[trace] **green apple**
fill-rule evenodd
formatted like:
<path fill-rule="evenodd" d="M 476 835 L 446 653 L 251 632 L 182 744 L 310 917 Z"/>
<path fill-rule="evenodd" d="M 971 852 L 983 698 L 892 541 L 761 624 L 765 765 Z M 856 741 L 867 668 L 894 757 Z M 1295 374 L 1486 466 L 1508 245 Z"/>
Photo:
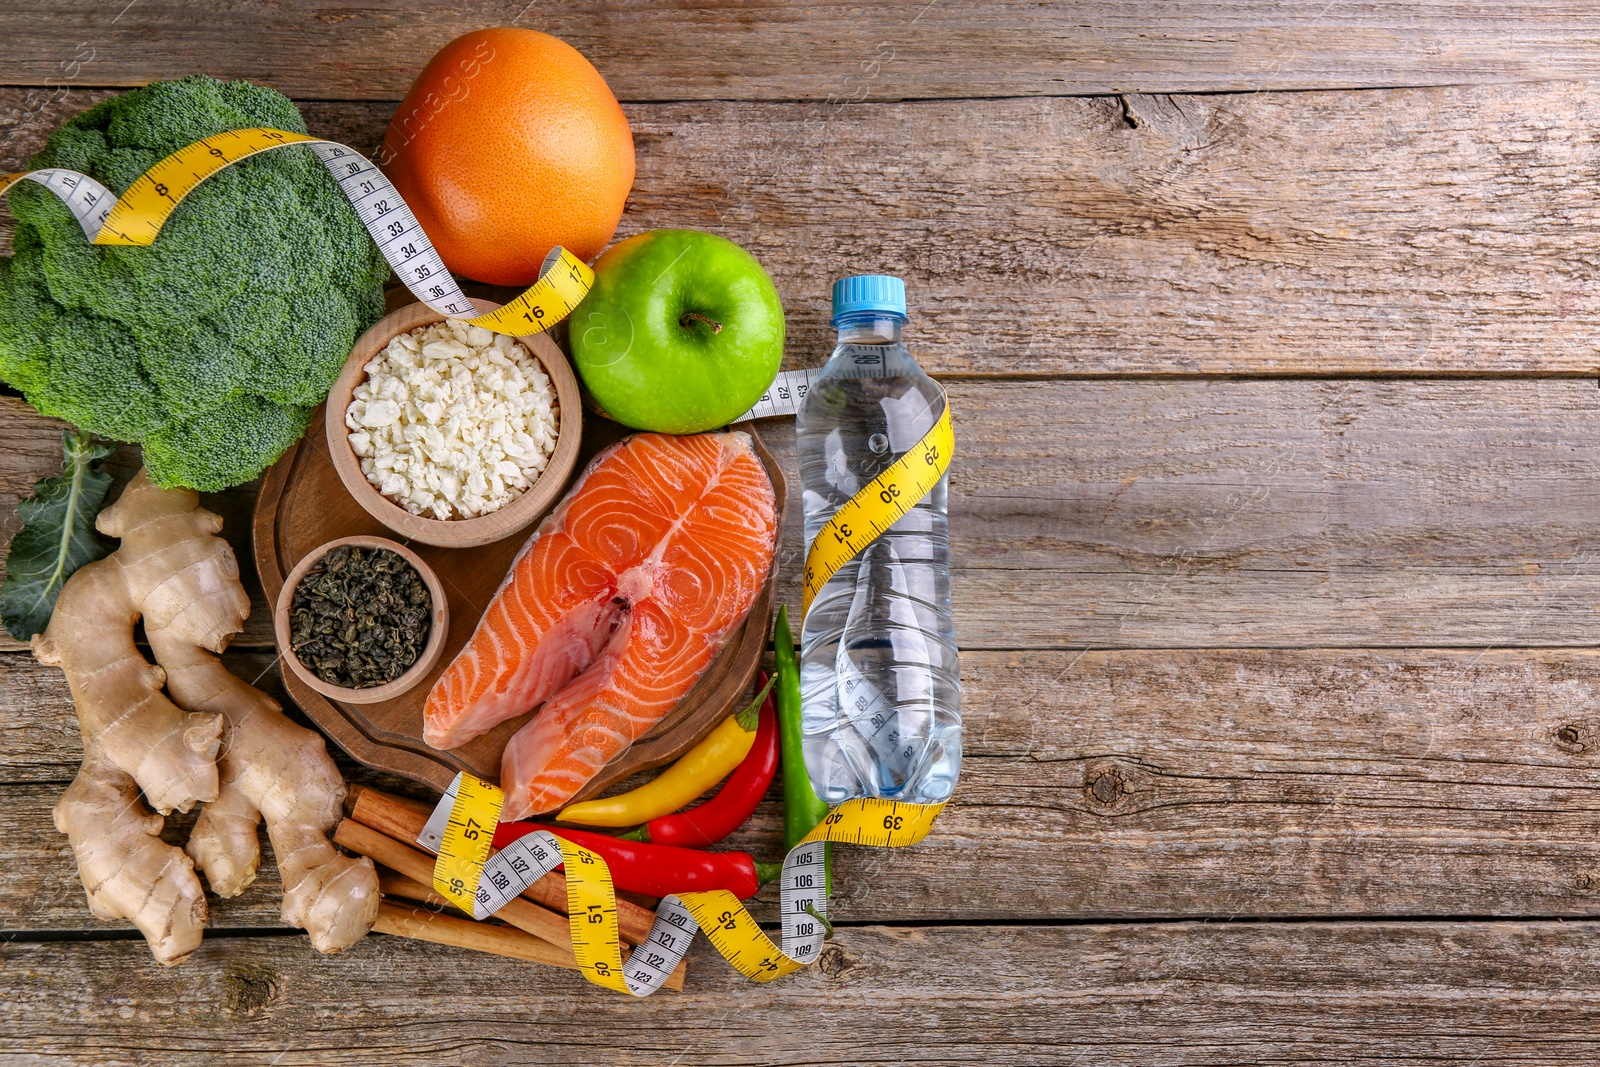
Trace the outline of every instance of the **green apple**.
<path fill-rule="evenodd" d="M 576 369 L 595 402 L 610 417 L 632 428 L 680 434 L 696 433 L 723 426 L 750 408 L 772 384 L 782 359 L 786 322 L 779 297 L 769 276 L 753 256 L 726 238 L 694 230 L 654 230 L 631 237 L 609 248 L 595 263 L 595 286 L 573 314 L 569 335 Z"/>

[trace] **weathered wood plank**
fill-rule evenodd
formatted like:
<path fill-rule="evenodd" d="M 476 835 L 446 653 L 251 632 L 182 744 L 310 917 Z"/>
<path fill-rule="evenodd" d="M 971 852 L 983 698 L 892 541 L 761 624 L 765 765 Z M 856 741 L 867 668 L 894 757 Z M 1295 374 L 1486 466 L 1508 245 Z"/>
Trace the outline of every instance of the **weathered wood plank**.
<path fill-rule="evenodd" d="M 790 315 L 789 365 L 815 365 L 833 345 L 826 323 L 830 280 L 854 269 L 906 275 L 913 305 L 912 342 L 929 369 L 948 375 L 1596 373 L 1591 338 L 1600 326 L 1596 258 L 1586 238 L 1600 223 L 1589 177 L 1600 168 L 1600 147 L 1589 134 L 1594 85 L 1548 84 L 1340 93 L 937 102 L 838 108 L 803 104 L 636 105 L 629 108 L 639 147 L 639 176 L 620 234 L 664 225 L 714 229 L 748 246 L 772 272 Z M 0 90 L 0 168 L 19 167 L 59 122 L 101 94 L 79 93 L 30 114 L 23 90 Z M 312 130 L 370 150 L 393 109 L 387 104 L 315 104 L 305 107 Z"/>
<path fill-rule="evenodd" d="M 1597 394 L 1592 381 L 952 383 L 958 454 L 952 475 L 952 553 L 958 634 L 967 647 L 1470 646 L 1589 644 L 1600 629 L 1592 523 L 1600 498 Z"/>
<path fill-rule="evenodd" d="M 968 653 L 963 658 L 966 763 L 957 797 L 929 841 L 905 852 L 837 849 L 834 913 L 846 922 L 1268 916 L 1593 915 L 1600 900 L 1600 849 L 1592 831 L 1599 803 L 1600 649 L 1521 651 L 1275 651 Z M 62 785 L 0 785 L 0 930 L 100 929 L 87 917 L 64 840 L 54 833 L 47 814 Z M 0 736 L 7 754 L 0 781 L 64 779 L 74 773 L 79 752 L 61 682 L 19 656 L 0 657 Z M 220 925 L 276 926 L 277 877 L 269 869 L 247 899 L 214 908 Z M 776 791 L 730 844 L 769 859 L 777 854 L 780 809 Z M 1004 893 L 980 877 L 989 869 L 1009 872 Z M 772 891 L 766 891 L 757 913 L 774 918 Z"/>
<path fill-rule="evenodd" d="M 1549 85 L 1340 93 L 915 103 L 842 109 L 726 104 L 639 109 L 640 177 L 626 222 L 634 226 L 685 226 L 723 231 L 753 250 L 774 274 L 792 320 L 791 354 L 803 365 L 819 361 L 833 344 L 826 326 L 831 278 L 872 269 L 906 276 L 911 306 L 910 343 L 937 374 L 992 375 L 1593 372 L 1598 364 L 1587 340 L 1600 320 L 1594 257 L 1583 242 L 1600 210 L 1582 190 L 1600 155 L 1586 131 L 1592 88 Z"/>
<path fill-rule="evenodd" d="M 1436 0 L 1377 5 L 1328 4 L 1304 0 L 1265 7 L 1238 0 L 1168 6 L 1107 2 L 1043 5 L 1022 2 L 951 4 L 914 0 L 863 7 L 838 0 L 723 4 L 601 0 L 530 7 L 521 0 L 469 0 L 449 5 L 418 5 L 382 0 L 355 8 L 324 0 L 219 9 L 189 0 L 148 0 L 110 7 L 83 1 L 13 0 L 0 18 L 0 69 L 7 85 L 129 85 L 197 72 L 261 80 L 299 97 L 349 99 L 398 98 L 438 46 L 472 28 L 513 23 L 560 35 L 590 57 L 622 100 L 705 99 L 869 100 L 1108 93 L 1134 88 L 1162 92 L 1363 87 L 1585 76 L 1600 74 L 1600 19 L 1581 5 L 1555 11 L 1532 0 L 1511 0 L 1492 9 Z"/>
<path fill-rule="evenodd" d="M 0 880 L 0 929 L 11 931 L 133 931 L 128 923 L 99 920 L 89 912 L 67 838 L 55 830 L 50 813 L 65 785 L 0 785 L 5 810 L 0 812 L 0 824 L 10 836 L 0 868 L 6 872 Z M 237 928 L 285 927 L 279 915 L 282 887 L 275 863 L 263 833 L 263 861 L 255 882 L 236 898 L 221 900 L 210 894 L 209 926 L 220 929 Z M 198 813 L 174 814 L 168 820 L 162 837 L 170 843 L 182 847 Z"/>
<path fill-rule="evenodd" d="M 302 938 L 211 939 L 181 968 L 160 971 L 130 942 L 0 945 L 0 987 L 7 1003 L 0 1031 L 7 1053 L 29 1063 L 329 1065 L 351 1063 L 731 1064 L 1028 1063 L 1140 1065 L 1509 1063 L 1558 1066 L 1588 1060 L 1600 1012 L 1600 924 L 1586 922 L 1199 924 L 842 930 L 817 967 L 766 986 L 752 986 L 697 943 L 686 992 L 635 1002 L 588 987 L 577 974 L 391 938 L 369 938 L 335 959 L 318 959 Z"/>
<path fill-rule="evenodd" d="M 959 454 L 951 476 L 952 556 L 958 637 L 969 648 L 1586 645 L 1600 632 L 1600 560 L 1595 556 L 1593 522 L 1600 505 L 1600 405 L 1593 381 L 1510 380 L 1194 382 L 1161 380 L 950 382 Z M 7 441 L 55 431 L 10 402 L 12 417 L 0 418 L 0 470 L 13 462 Z M 802 538 L 797 514 L 783 552 L 783 597 L 797 607 Z M 792 427 L 773 419 L 763 431 L 784 469 L 795 471 Z M 221 500 L 230 537 L 245 537 L 246 492 Z M 268 614 L 260 604 L 238 646 L 266 647 Z M 6 485 L 26 485 L 39 471 L 6 476 Z M 21 451 L 42 461 L 47 452 L 35 441 Z"/>

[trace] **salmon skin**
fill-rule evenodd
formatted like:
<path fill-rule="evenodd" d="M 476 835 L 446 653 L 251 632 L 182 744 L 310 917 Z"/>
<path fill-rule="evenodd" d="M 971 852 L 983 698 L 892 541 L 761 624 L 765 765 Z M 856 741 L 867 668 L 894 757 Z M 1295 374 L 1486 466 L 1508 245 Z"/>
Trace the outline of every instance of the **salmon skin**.
<path fill-rule="evenodd" d="M 776 520 L 774 489 L 747 433 L 686 435 L 640 434 L 625 439 L 596 456 L 558 508 L 544 520 L 522 550 L 469 641 L 432 688 L 424 708 L 424 739 L 434 749 L 453 749 L 505 721 L 543 704 L 538 714 L 509 740 L 502 759 L 501 784 L 507 796 L 503 819 L 521 818 L 556 810 L 675 706 L 700 677 L 732 629 L 748 612 L 766 579 L 775 552 Z"/>

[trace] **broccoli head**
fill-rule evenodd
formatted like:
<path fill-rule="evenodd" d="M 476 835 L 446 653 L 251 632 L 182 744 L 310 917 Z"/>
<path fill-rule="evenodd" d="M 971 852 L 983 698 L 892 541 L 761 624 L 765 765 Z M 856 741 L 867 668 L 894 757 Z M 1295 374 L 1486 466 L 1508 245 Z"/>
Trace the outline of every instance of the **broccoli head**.
<path fill-rule="evenodd" d="M 210 178 L 184 199 L 151 247 L 91 246 L 68 209 L 40 185 L 21 182 L 7 194 L 17 223 L 12 258 L 0 258 L 0 376 L 41 411 L 107 437 L 140 443 L 152 481 L 215 491 L 254 478 L 305 431 L 315 406 L 324 400 L 357 336 L 381 316 L 388 266 L 339 188 L 310 150 L 289 147 L 249 158 Z M 189 143 L 227 130 L 261 126 L 306 132 L 294 103 L 270 88 L 197 76 L 132 90 L 81 113 L 56 132 L 29 166 L 70 168 L 88 174 L 119 194 L 154 163 Z"/>

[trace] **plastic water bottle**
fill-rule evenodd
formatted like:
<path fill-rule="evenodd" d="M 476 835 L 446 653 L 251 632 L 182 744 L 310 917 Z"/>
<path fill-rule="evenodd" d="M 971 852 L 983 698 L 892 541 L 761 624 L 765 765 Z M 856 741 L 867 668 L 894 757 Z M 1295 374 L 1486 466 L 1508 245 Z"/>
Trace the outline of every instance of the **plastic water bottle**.
<path fill-rule="evenodd" d="M 830 805 L 863 794 L 926 804 L 950 797 L 960 769 L 959 663 L 951 611 L 946 484 L 944 479 L 891 528 L 836 573 L 816 597 L 802 625 L 801 673 L 805 761 L 817 794 Z M 839 343 L 810 388 L 796 419 L 808 547 L 837 509 L 923 437 L 934 425 L 945 403 L 937 386 L 915 362 L 900 337 L 907 315 L 903 281 L 897 277 L 868 275 L 844 278 L 833 285 L 833 324 Z"/>

